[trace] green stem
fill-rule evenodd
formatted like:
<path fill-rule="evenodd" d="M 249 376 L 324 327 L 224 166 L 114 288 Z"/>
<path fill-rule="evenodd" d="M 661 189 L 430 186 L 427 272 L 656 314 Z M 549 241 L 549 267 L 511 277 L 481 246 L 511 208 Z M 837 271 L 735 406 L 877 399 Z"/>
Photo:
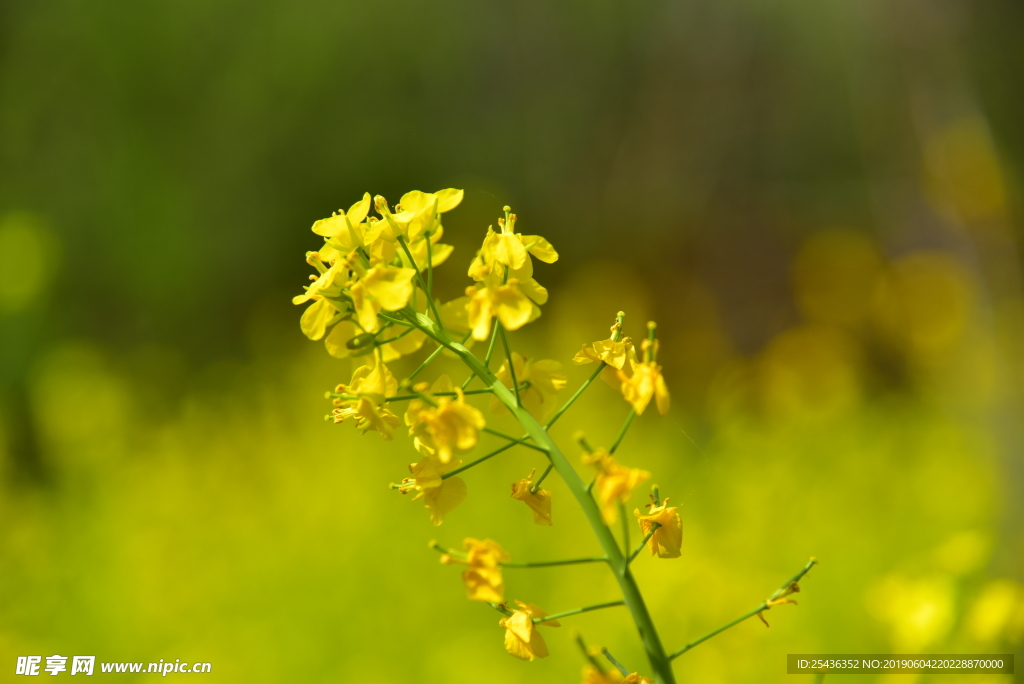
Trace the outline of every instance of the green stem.
<path fill-rule="evenodd" d="M 613 444 L 609 450 L 609 454 L 614 454 L 621 443 L 636 414 L 635 408 L 631 408 L 624 423 L 619 432 Z"/>
<path fill-rule="evenodd" d="M 503 562 L 499 563 L 502 567 L 517 568 L 530 568 L 549 567 L 582 564 L 600 562 L 605 562 L 607 559 L 603 557 L 590 557 L 573 559 L 550 561 L 526 562 Z M 465 558 L 466 554 L 463 552 L 457 551 L 443 547 L 438 542 L 434 541 L 430 546 L 437 551 L 458 558 Z"/>
<path fill-rule="evenodd" d="M 585 382 L 545 425 L 545 429 L 549 429 L 568 409 L 601 373 L 608 364 L 602 361 L 600 361 L 597 368 Z M 611 337 L 612 340 L 617 342 L 621 340 L 624 317 L 624 313 L 618 312 L 616 320 L 616 327 Z"/>
<path fill-rule="evenodd" d="M 435 350 L 408 376 L 408 380 L 412 380 L 421 372 L 438 356 L 442 353 L 444 347 L 440 346 Z"/>
<path fill-rule="evenodd" d="M 607 364 L 601 362 L 598 367 L 584 383 L 554 415 L 545 425 L 545 429 L 549 429 L 575 402 L 597 377 Z"/>
<path fill-rule="evenodd" d="M 510 442 L 504 446 L 460 467 L 443 474 L 441 479 L 446 479 L 465 471 L 515 446 L 515 443 Z"/>
<path fill-rule="evenodd" d="M 565 617 L 601 609 L 625 605 L 625 601 L 619 600 L 575 609 L 554 614 L 539 618 L 532 618 L 535 624 L 554 620 Z"/>
<path fill-rule="evenodd" d="M 629 527 L 630 529 L 629 521 L 627 517 L 626 508 L 624 503 L 620 502 L 619 505 L 619 511 L 622 524 L 622 532 L 623 552 L 628 554 L 630 546 L 629 542 L 630 538 Z M 629 562 L 627 558 L 627 566 Z"/>
<path fill-rule="evenodd" d="M 409 400 L 420 398 L 419 394 L 409 394 L 407 395 L 401 395 L 390 397 L 386 397 L 385 401 L 389 402 Z M 487 388 L 475 390 L 467 390 L 462 392 L 463 395 L 491 394 L 491 390 Z M 431 396 L 440 397 L 458 397 L 458 392 L 433 392 Z M 354 399 L 358 399 L 359 395 L 352 395 L 335 393 L 331 393 L 331 398 Z M 521 388 L 525 389 L 528 385 L 524 384 Z M 422 369 L 417 369 L 417 372 Z"/>
<path fill-rule="evenodd" d="M 528 438 L 517 438 L 500 431 L 485 426 L 481 431 L 488 433 L 493 435 L 544 453 L 547 453 L 548 449 L 541 445 L 530 443 L 524 440 Z"/>
<path fill-rule="evenodd" d="M 636 558 L 646 545 L 656 531 L 661 525 L 655 522 L 652 525 L 651 529 L 643 539 L 636 549 L 631 553 L 627 560 L 627 563 L 631 563 Z"/>
<path fill-rule="evenodd" d="M 796 583 L 818 562 L 813 557 L 806 566 L 792 578 L 780 587 L 768 600 L 763 602 L 756 608 L 750 611 L 726 624 L 691 642 L 669 656 L 670 659 L 675 659 L 705 641 L 754 616 L 771 608 L 769 602 L 774 600 L 789 590 Z"/>
<path fill-rule="evenodd" d="M 553 465 L 549 463 L 549 464 L 542 474 L 540 478 L 531 486 L 530 493 L 536 493 L 540 487 L 540 486 L 543 481 L 553 469 Z"/>
<path fill-rule="evenodd" d="M 546 449 L 551 462 L 580 506 L 592 529 L 623 594 L 623 599 L 633 618 L 651 666 L 652 673 L 660 684 L 676 684 L 670 661 L 665 651 L 636 581 L 611 531 L 603 521 L 600 510 L 579 476 L 545 430 L 534 417 L 516 403 L 514 395 L 496 378 L 484 364 L 462 345 L 453 341 L 426 316 L 417 315 L 416 321 L 426 334 L 456 353 L 470 369 L 478 375 L 483 383 L 492 388 L 497 398 L 506 406 L 537 444 Z"/>
<path fill-rule="evenodd" d="M 584 657 L 590 662 L 594 669 L 603 674 L 604 671 L 601 665 L 587 647 L 581 635 L 578 632 L 575 639 L 578 646 L 582 652 Z"/>
<path fill-rule="evenodd" d="M 412 267 L 415 272 L 415 276 L 420 286 L 426 294 L 428 306 L 433 314 L 439 328 L 443 327 L 443 323 L 435 304 L 431 293 L 423 279 L 418 266 L 410 251 L 407 243 L 403 235 L 398 235 L 398 241 L 409 260 Z"/>
<path fill-rule="evenodd" d="M 497 331 L 500 324 L 499 319 L 495 318 L 487 353 L 486 354 L 484 363 L 489 369 L 497 337 Z M 476 376 L 476 372 L 471 372 L 471 373 L 464 382 L 462 386 L 463 390 L 468 386 Z"/>
<path fill-rule="evenodd" d="M 522 406 L 511 350 L 504 327 L 499 323 L 497 328 L 500 334 L 506 355 L 507 363 L 512 384 L 515 389 L 516 406 Z"/>
<path fill-rule="evenodd" d="M 623 676 L 627 676 L 631 673 L 626 667 L 613 656 L 606 647 L 601 649 L 602 653 L 619 671 Z"/>

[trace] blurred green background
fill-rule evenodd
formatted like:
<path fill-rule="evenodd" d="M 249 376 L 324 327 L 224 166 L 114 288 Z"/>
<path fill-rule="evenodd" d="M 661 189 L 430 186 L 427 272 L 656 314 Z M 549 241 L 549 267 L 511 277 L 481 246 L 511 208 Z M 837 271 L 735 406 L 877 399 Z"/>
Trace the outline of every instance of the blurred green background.
<path fill-rule="evenodd" d="M 639 559 L 637 569 L 665 642 L 675 648 L 753 607 L 815 554 L 797 606 L 785 606 L 702 645 L 676 662 L 680 682 L 784 682 L 786 652 L 1020 653 L 1024 629 L 1024 472 L 1022 418 L 1021 170 L 1024 166 L 1023 5 L 1012 0 L 681 3 L 410 2 L 5 2 L 0 12 L 0 681 L 12 677 L 16 655 L 94 654 L 102 661 L 207 660 L 215 682 L 576 682 L 582 662 L 570 638 L 574 628 L 644 673 L 644 659 L 632 625 L 616 610 L 577 616 L 546 635 L 553 657 L 525 664 L 504 653 L 497 612 L 465 600 L 457 569 L 440 565 L 427 540 L 458 546 L 464 536 L 494 537 L 519 561 L 593 553 L 596 547 L 563 487 L 553 481 L 555 527 L 538 528 L 507 487 L 540 463 L 533 453 L 516 449 L 468 473 L 469 499 L 435 530 L 422 506 L 387 490 L 415 457 L 406 436 L 390 442 L 325 423 L 324 391 L 349 378 L 352 367 L 302 337 L 290 298 L 307 279 L 303 253 L 319 244 L 309 225 L 370 191 L 395 200 L 408 189 L 466 188 L 466 200 L 444 223 L 456 253 L 438 275 L 445 299 L 462 294 L 467 262 L 506 202 L 519 214 L 521 230 L 550 238 L 563 258 L 536 271 L 552 295 L 540 320 L 512 336 L 518 349 L 566 363 L 573 389 L 590 371 L 568 364 L 581 343 L 601 339 L 620 308 L 634 337 L 656 317 L 673 411 L 639 418 L 618 454 L 625 464 L 647 468 L 682 511 L 686 533 L 681 560 Z M 618 596 L 607 571 L 583 567 L 507 571 L 507 594 L 558 611 Z M 571 457 L 574 430 L 608 445 L 627 410 L 622 398 L 598 382 L 555 430 Z M 1008 681 L 1013 678 L 903 676 L 857 681 Z M 407 374 L 427 351 L 394 367 Z"/>

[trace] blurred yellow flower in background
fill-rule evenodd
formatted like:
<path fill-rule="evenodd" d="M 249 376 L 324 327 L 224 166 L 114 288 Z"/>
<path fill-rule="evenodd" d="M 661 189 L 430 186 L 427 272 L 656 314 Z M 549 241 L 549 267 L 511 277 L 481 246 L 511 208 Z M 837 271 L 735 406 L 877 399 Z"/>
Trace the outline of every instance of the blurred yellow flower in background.
<path fill-rule="evenodd" d="M 633 489 L 650 477 L 650 473 L 644 470 L 624 467 L 617 463 L 614 458 L 602 449 L 583 455 L 583 462 L 588 465 L 593 465 L 597 470 L 594 488 L 605 524 L 614 524 L 618 518 L 619 506 L 627 502 L 632 495 Z"/>
<path fill-rule="evenodd" d="M 463 543 L 467 554 L 465 560 L 447 553 L 441 556 L 441 564 L 464 564 L 468 566 L 461 576 L 466 586 L 469 600 L 499 603 L 504 600 L 504 586 L 501 563 L 509 560 L 509 556 L 499 544 L 489 539 L 481 540 L 466 538 Z"/>
<path fill-rule="evenodd" d="M 516 352 L 512 352 L 512 365 L 516 381 L 521 385 L 528 384 L 527 388 L 519 390 L 519 396 L 523 406 L 536 418 L 543 419 L 555 406 L 555 398 L 567 385 L 568 377 L 561 363 L 553 360 L 535 360 L 526 358 Z M 496 376 L 507 387 L 512 389 L 512 377 L 506 360 L 497 371 Z M 491 397 L 490 410 L 496 414 L 507 413 L 507 408 L 495 397 Z"/>

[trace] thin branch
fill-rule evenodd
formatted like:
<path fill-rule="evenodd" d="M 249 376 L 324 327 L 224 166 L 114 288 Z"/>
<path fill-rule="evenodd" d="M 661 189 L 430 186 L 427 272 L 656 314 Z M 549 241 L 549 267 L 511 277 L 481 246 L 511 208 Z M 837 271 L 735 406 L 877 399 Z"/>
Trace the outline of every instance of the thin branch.
<path fill-rule="evenodd" d="M 515 444 L 517 443 L 511 442 L 475 460 L 462 466 L 443 474 L 441 479 L 446 479 L 465 471 L 517 445 Z"/>
<path fill-rule="evenodd" d="M 609 450 L 609 454 L 614 454 L 624 438 L 627 431 L 636 415 L 636 411 L 635 408 L 631 408 L 614 442 Z"/>
<path fill-rule="evenodd" d="M 541 446 L 525 441 L 526 438 L 517 438 L 500 431 L 485 426 L 481 431 L 500 437 L 546 454 L 547 453 L 547 449 Z"/>
<path fill-rule="evenodd" d="M 661 526 L 660 523 L 654 522 L 651 529 L 643 539 L 636 549 L 633 551 L 627 559 L 627 565 L 631 563 L 639 554 L 647 544 L 654 534 L 657 529 Z"/>
<path fill-rule="evenodd" d="M 497 337 L 497 330 L 501 320 L 495 318 L 493 327 L 492 328 L 488 350 L 485 356 L 484 365 L 489 368 Z M 463 389 L 467 388 L 472 381 L 478 375 L 474 372 L 471 373 L 464 382 L 462 386 Z"/>
<path fill-rule="evenodd" d="M 533 618 L 533 623 L 538 623 L 555 620 L 561 618 L 601 609 L 625 605 L 624 600 L 620 600 L 588 606 L 558 613 L 539 618 Z"/>
<path fill-rule="evenodd" d="M 794 586 L 818 561 L 813 557 L 804 568 L 783 585 L 758 607 L 703 636 L 689 643 L 669 656 L 670 660 L 675 659 L 698 645 L 711 638 L 742 622 L 771 608 L 770 604 L 786 594 L 798 590 Z"/>
<path fill-rule="evenodd" d="M 600 562 L 606 562 L 607 558 L 603 556 L 550 561 L 522 562 L 503 562 L 499 563 L 502 567 L 515 568 L 534 568 L 584 564 Z M 457 551 L 443 547 L 435 541 L 430 543 L 430 547 L 439 552 L 458 558 L 466 558 L 466 553 Z"/>
<path fill-rule="evenodd" d="M 517 406 L 522 406 L 521 400 L 518 387 L 511 349 L 509 345 L 504 327 L 499 323 L 497 328 L 502 339 L 503 346 L 505 350 L 511 382 L 515 390 L 515 394 Z"/>
<path fill-rule="evenodd" d="M 601 652 L 619 671 L 623 676 L 627 676 L 632 673 L 620 662 L 612 655 L 606 647 L 602 647 Z"/>
<path fill-rule="evenodd" d="M 553 468 L 553 464 L 549 464 L 540 477 L 530 488 L 530 493 L 536 493 L 544 479 L 549 475 Z"/>

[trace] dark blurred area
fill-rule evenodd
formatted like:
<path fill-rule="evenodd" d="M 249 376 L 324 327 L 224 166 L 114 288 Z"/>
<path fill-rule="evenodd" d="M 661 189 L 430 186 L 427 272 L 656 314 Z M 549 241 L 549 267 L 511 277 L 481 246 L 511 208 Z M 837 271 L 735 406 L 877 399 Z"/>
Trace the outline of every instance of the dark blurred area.
<path fill-rule="evenodd" d="M 553 297 L 541 320 L 567 361 L 588 329 L 597 340 L 625 299 L 637 326 L 648 316 L 659 320 L 676 415 L 685 416 L 687 446 L 717 441 L 727 425 L 789 425 L 827 415 L 885 414 L 894 400 L 928 408 L 984 434 L 995 456 L 990 496 L 1004 507 L 991 516 L 993 572 L 1017 578 L 1024 563 L 1024 437 L 1021 433 L 1022 336 L 1021 170 L 1024 166 L 1024 4 L 1012 0 L 681 3 L 417 2 L 5 2 L 0 5 L 0 396 L 8 491 L 46 491 L 60 480 L 60 460 L 47 455 L 46 425 L 81 407 L 60 403 L 61 382 L 44 360 L 67 343 L 87 344 L 107 360 L 111 373 L 137 383 L 131 401 L 144 416 L 167 416 L 197 388 L 219 383 L 208 369 L 270 358 L 280 364 L 304 348 L 291 298 L 308 275 L 301 254 L 315 246 L 309 225 L 369 191 L 395 201 L 408 189 L 466 188 L 465 202 L 445 223 L 458 256 L 442 284 L 447 298 L 461 295 L 464 263 L 506 203 L 516 211 L 522 232 L 542 234 L 558 247 L 562 259 L 542 276 Z"/>

